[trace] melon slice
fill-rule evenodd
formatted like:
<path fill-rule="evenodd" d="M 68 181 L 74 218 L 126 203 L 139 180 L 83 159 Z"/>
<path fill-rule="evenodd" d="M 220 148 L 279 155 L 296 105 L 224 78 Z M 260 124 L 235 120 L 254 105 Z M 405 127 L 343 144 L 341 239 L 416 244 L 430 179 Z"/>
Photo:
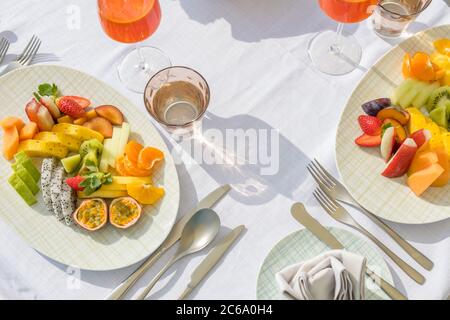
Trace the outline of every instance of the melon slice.
<path fill-rule="evenodd" d="M 442 187 L 446 185 L 450 179 L 450 168 L 448 156 L 446 151 L 445 148 L 439 148 L 435 150 L 435 154 L 437 155 L 439 165 L 444 169 L 444 171 L 432 184 L 433 187 Z"/>
<path fill-rule="evenodd" d="M 417 152 L 408 170 L 408 176 L 427 168 L 433 164 L 438 162 L 438 156 L 435 152 L 431 151 L 428 151 L 424 152 Z"/>
<path fill-rule="evenodd" d="M 434 181 L 445 171 L 439 164 L 435 163 L 427 168 L 420 171 L 416 172 L 408 177 L 407 182 L 412 191 L 418 196 L 419 196 L 431 186 Z"/>
<path fill-rule="evenodd" d="M 15 153 L 17 153 L 19 146 L 19 136 L 18 129 L 14 126 L 10 127 L 6 127 L 4 130 L 3 137 L 3 152 L 4 156 L 7 160 L 11 160 L 13 157 Z"/>

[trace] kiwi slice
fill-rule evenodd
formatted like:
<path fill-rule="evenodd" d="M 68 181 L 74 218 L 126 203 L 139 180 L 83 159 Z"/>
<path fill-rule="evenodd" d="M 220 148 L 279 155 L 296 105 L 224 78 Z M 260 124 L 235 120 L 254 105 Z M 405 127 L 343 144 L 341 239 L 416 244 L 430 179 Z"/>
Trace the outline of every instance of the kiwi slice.
<path fill-rule="evenodd" d="M 445 106 L 442 106 L 435 108 L 430 112 L 430 116 L 433 121 L 440 126 L 446 129 L 448 128 L 447 108 Z"/>
<path fill-rule="evenodd" d="M 39 192 L 39 188 L 38 186 L 31 175 L 30 174 L 21 164 L 19 164 L 16 171 L 15 172 L 19 177 L 26 185 L 28 188 L 32 193 L 34 195 Z"/>
<path fill-rule="evenodd" d="M 440 104 L 441 107 L 445 101 L 450 101 L 450 87 L 448 86 L 444 86 L 434 90 L 428 100 L 427 106 L 427 110 L 430 112 L 434 109 Z"/>
<path fill-rule="evenodd" d="M 10 185 L 11 185 L 27 204 L 31 206 L 37 202 L 37 200 L 32 193 L 25 183 L 24 183 L 16 173 L 13 174 L 13 175 L 9 177 L 8 181 Z"/>

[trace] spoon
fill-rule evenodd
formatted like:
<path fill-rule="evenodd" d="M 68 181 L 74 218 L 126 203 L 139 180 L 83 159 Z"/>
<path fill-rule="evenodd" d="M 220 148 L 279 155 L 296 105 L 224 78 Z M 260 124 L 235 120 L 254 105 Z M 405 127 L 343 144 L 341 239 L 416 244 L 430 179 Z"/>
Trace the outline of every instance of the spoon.
<path fill-rule="evenodd" d="M 192 254 L 201 250 L 211 243 L 218 233 L 220 226 L 220 220 L 218 215 L 211 209 L 201 209 L 194 214 L 186 224 L 182 232 L 180 240 L 180 244 L 175 254 L 165 266 L 143 290 L 136 298 L 138 300 L 143 300 L 166 271 L 176 262 L 187 255 Z"/>

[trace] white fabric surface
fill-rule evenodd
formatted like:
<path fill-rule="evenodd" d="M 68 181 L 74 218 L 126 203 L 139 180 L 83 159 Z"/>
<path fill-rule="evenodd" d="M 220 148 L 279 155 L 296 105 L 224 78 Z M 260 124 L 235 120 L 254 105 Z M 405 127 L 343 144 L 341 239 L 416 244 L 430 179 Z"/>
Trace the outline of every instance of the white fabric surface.
<path fill-rule="evenodd" d="M 281 292 L 282 299 L 307 300 L 364 300 L 366 258 L 357 254 L 344 250 L 331 250 L 323 253 L 308 260 L 299 262 L 286 267 L 275 275 L 276 280 Z"/>
<path fill-rule="evenodd" d="M 264 258 L 276 242 L 301 227 L 288 213 L 293 201 L 302 201 L 321 223 L 347 229 L 327 216 L 311 196 L 315 185 L 304 169 L 309 158 L 316 157 L 336 175 L 334 150 L 335 132 L 340 113 L 353 89 L 368 68 L 394 44 L 377 37 L 370 29 L 370 20 L 344 27 L 359 40 L 364 50 L 360 69 L 341 77 L 326 76 L 313 69 L 309 63 L 306 53 L 308 42 L 317 31 L 336 28 L 336 23 L 321 13 L 315 0 L 162 0 L 163 21 L 159 29 L 145 44 L 157 46 L 166 52 L 175 65 L 187 65 L 201 72 L 209 82 L 212 92 L 212 99 L 204 127 L 217 129 L 236 128 L 278 129 L 280 134 L 280 171 L 272 176 L 259 177 L 257 165 L 240 168 L 190 164 L 178 166 L 181 186 L 180 215 L 184 213 L 205 195 L 220 184 L 230 182 L 240 187 L 216 207 L 226 229 L 245 223 L 248 231 L 215 270 L 190 297 L 198 299 L 255 299 L 257 275 Z M 2 0 L 0 6 L 0 34 L 14 40 L 7 61 L 22 50 L 33 33 L 43 39 L 38 63 L 60 58 L 56 63 L 80 69 L 105 81 L 130 98 L 143 111 L 142 96 L 126 90 L 119 82 L 115 68 L 119 58 L 131 47 L 112 41 L 103 33 L 97 20 L 96 1 L 88 0 L 59 1 L 41 0 Z M 0 297 L 26 299 L 101 299 L 137 266 L 110 272 L 92 272 L 75 270 L 59 264 L 39 254 L 22 241 L 4 222 L 0 220 Z M 424 270 L 385 234 L 354 209 L 350 209 L 357 219 L 405 260 L 422 272 L 428 281 L 420 287 L 387 258 L 398 288 L 413 299 L 444 299 L 450 294 L 450 221 L 418 226 L 391 224 L 398 232 L 436 263 L 432 273 Z M 204 256 L 204 251 L 179 263 L 167 273 L 154 289 L 151 298 L 177 298 L 188 282 L 192 271 Z M 419 17 L 409 30 L 418 31 L 427 27 L 450 23 L 450 10 L 443 0 L 434 0 L 428 10 Z M 128 296 L 148 282 L 168 259 L 167 254 L 137 285 Z M 81 27 L 75 29 L 70 14 L 80 12 Z"/>

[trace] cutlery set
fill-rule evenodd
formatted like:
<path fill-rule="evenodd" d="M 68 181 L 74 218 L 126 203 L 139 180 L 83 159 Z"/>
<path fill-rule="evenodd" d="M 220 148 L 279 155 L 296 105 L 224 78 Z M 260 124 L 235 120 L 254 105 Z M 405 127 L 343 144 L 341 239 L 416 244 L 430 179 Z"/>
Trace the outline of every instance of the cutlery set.
<path fill-rule="evenodd" d="M 34 34 L 23 51 L 15 60 L 9 63 L 6 67 L 0 74 L 0 76 L 5 74 L 13 70 L 21 68 L 29 65 L 37 53 L 39 49 L 41 44 L 41 40 L 36 36 Z M 5 57 L 11 43 L 5 38 L 0 39 L 0 64 Z"/>

